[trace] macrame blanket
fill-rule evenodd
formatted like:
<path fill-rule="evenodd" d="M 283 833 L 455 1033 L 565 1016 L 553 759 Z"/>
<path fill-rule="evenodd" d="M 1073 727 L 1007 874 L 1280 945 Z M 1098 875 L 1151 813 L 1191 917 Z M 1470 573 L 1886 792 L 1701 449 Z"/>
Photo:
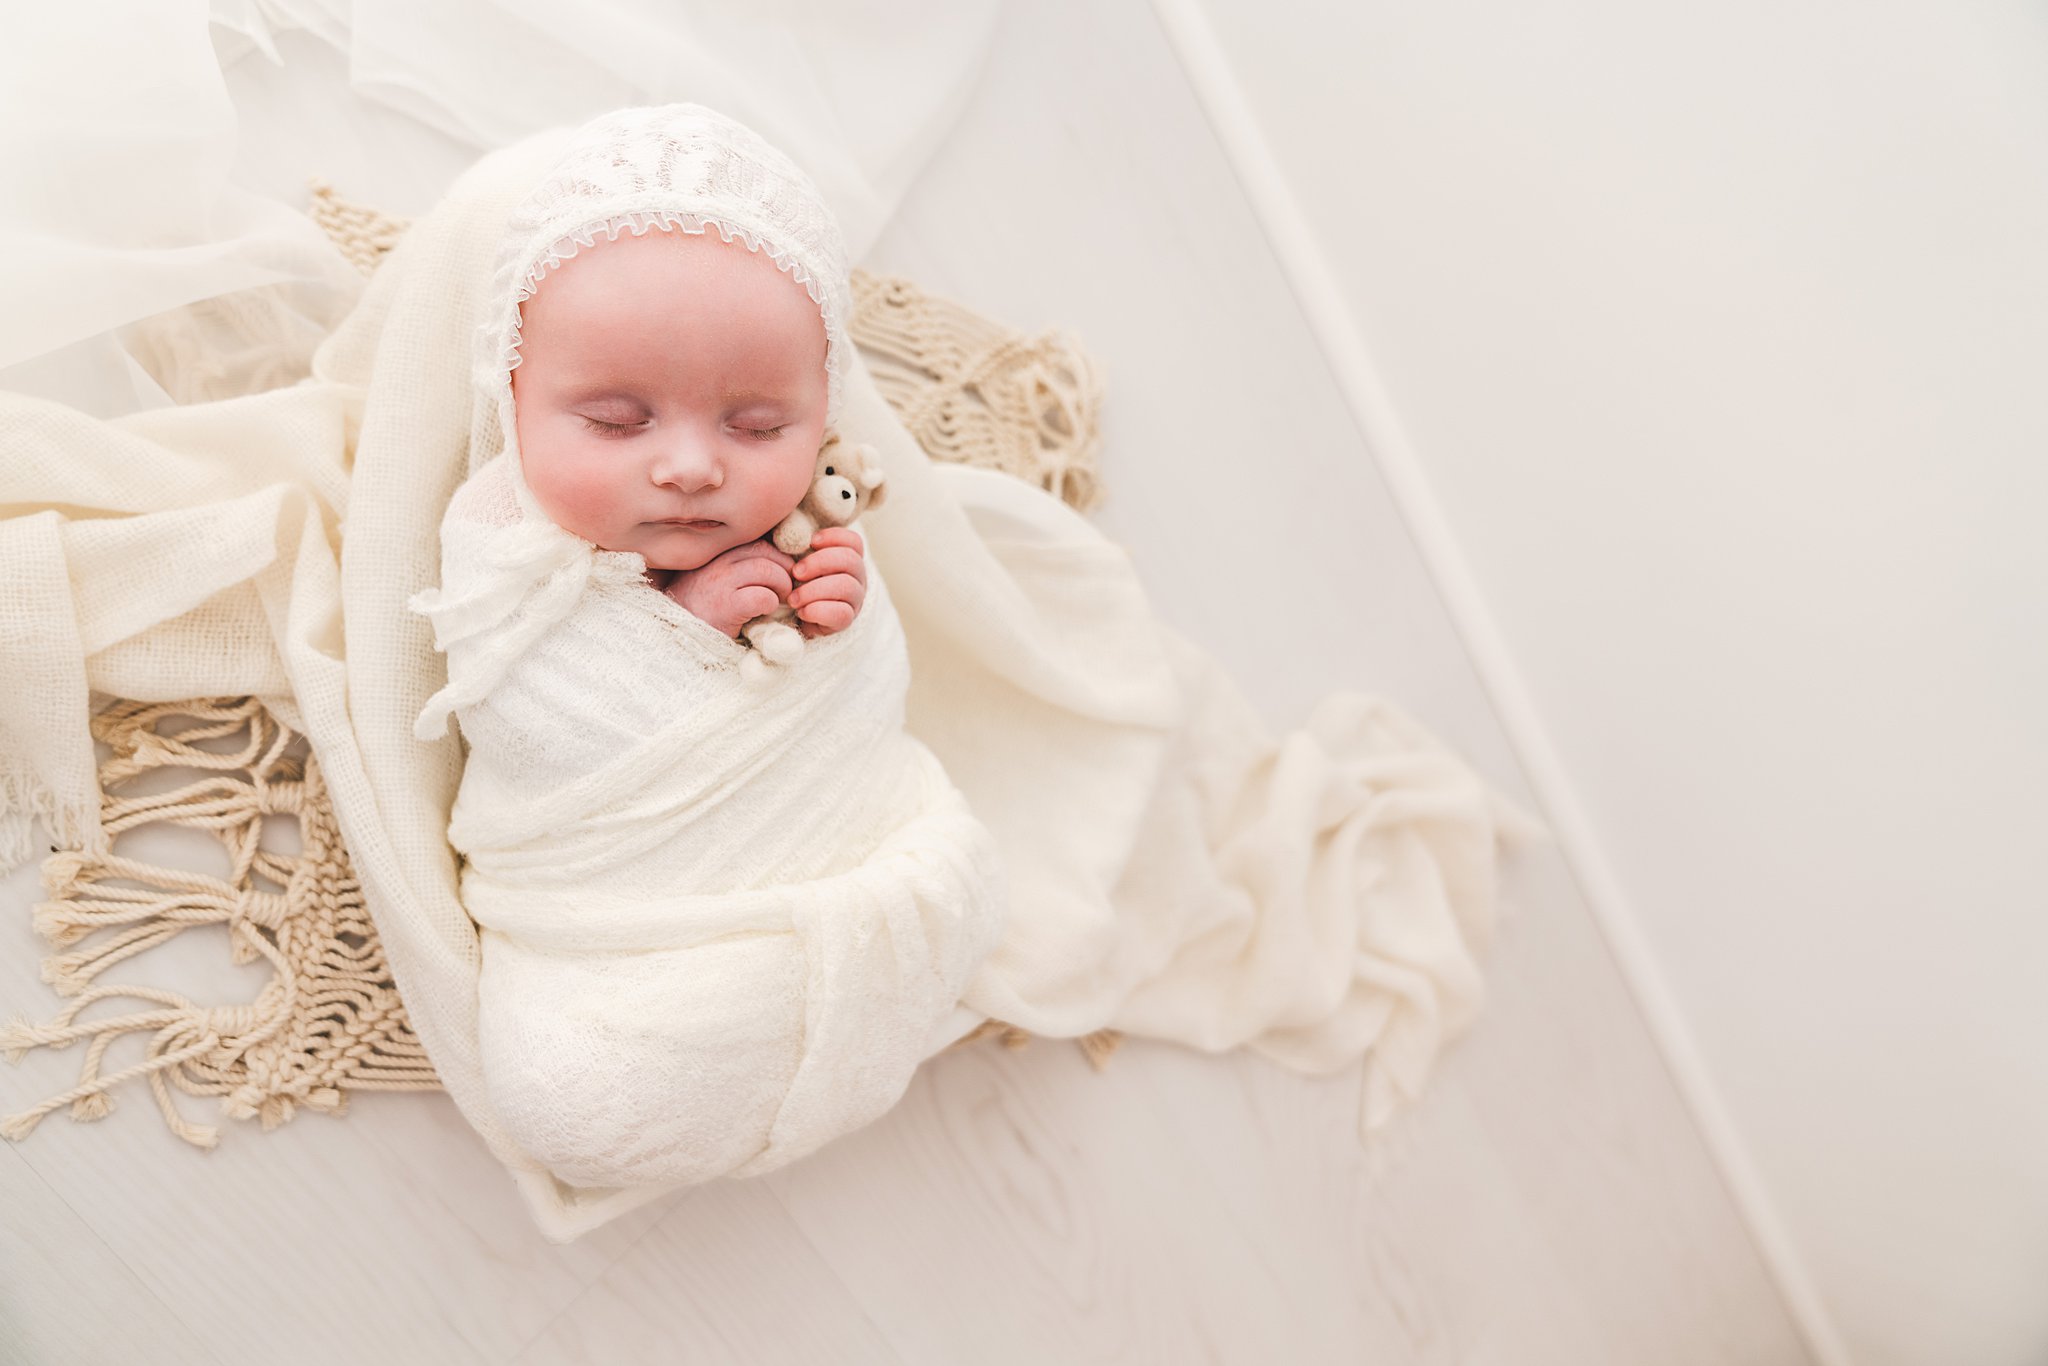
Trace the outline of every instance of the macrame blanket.
<path fill-rule="evenodd" d="M 971 1011 L 1041 1035 L 1076 1038 L 1109 1028 L 1213 1051 L 1243 1047 L 1307 1072 L 1365 1064 L 1361 1122 L 1376 1127 L 1419 1093 L 1440 1051 L 1475 1018 L 1505 849 L 1541 831 L 1395 704 L 1356 692 L 1329 695 L 1297 730 L 1273 736 L 1217 663 L 1159 622 L 1124 551 L 1058 497 L 1006 474 L 930 460 L 856 356 L 838 429 L 879 450 L 891 496 L 867 518 L 870 562 L 886 579 L 910 663 L 905 721 L 993 836 L 1009 885 L 1003 931 L 960 995 Z M 491 1095 L 482 1051 L 480 927 L 465 904 L 449 822 L 465 758 L 454 736 L 422 744 L 411 726 L 446 676 L 427 623 L 405 604 L 438 578 L 438 523 L 475 450 L 494 447 L 493 418 L 474 410 L 468 346 L 489 302 L 492 252 L 512 204 L 553 162 L 561 143 L 552 133 L 486 156 L 401 238 L 297 385 L 103 421 L 43 399 L 0 393 L 0 863 L 29 857 L 31 816 L 83 859 L 110 856 L 89 728 L 95 695 L 145 702 L 252 696 L 310 743 L 406 1011 L 449 1096 L 518 1185 L 547 1236 L 567 1240 L 671 1187 L 581 1185 L 526 1149 Z M 222 1042 L 236 1021 L 209 1020 L 194 1045 Z"/>

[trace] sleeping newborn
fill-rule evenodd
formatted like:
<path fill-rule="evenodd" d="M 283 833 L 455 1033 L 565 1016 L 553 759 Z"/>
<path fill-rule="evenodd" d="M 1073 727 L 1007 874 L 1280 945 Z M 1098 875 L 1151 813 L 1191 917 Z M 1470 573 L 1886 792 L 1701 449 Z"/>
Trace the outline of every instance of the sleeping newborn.
<path fill-rule="evenodd" d="M 639 552 L 653 584 L 724 635 L 737 636 L 743 623 L 788 601 L 811 635 L 835 633 L 851 624 L 867 586 L 862 539 L 852 529 L 823 528 L 800 563 L 763 538 L 811 488 L 814 458 L 825 436 L 827 336 L 819 306 L 769 258 L 711 233 L 657 232 L 600 241 L 559 265 L 522 309 L 521 364 L 511 373 L 518 435 L 527 481 L 552 522 L 607 549 Z"/>
<path fill-rule="evenodd" d="M 484 461 L 453 497 L 442 524 L 442 584 L 412 603 L 432 620 L 450 679 L 420 716 L 423 738 L 458 718 L 468 753 L 447 835 L 462 857 L 462 902 L 480 928 L 479 1054 L 492 1103 L 521 1147 L 572 1185 L 680 1184 L 773 1170 L 890 1108 L 1002 929 L 1003 897 L 993 841 L 930 752 L 903 729 L 909 658 L 886 587 L 851 528 L 823 529 L 800 560 L 761 539 L 802 500 L 838 411 L 851 294 L 837 226 L 804 173 L 748 129 L 697 105 L 618 111 L 579 130 L 556 168 L 511 216 L 477 370 Z M 750 683 L 741 625 L 786 601 L 808 639 L 796 661 Z"/>

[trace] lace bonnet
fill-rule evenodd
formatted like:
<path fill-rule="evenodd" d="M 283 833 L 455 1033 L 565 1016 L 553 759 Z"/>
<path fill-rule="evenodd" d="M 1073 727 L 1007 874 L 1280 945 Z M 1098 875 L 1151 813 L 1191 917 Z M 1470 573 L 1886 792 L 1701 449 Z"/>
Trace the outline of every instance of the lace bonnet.
<path fill-rule="evenodd" d="M 517 498 L 526 517 L 543 517 L 520 470 L 510 373 L 520 362 L 520 306 L 535 294 L 545 274 L 602 236 L 670 230 L 699 234 L 715 229 L 723 240 L 766 254 L 819 304 L 827 335 L 828 430 L 837 422 L 849 347 L 847 321 L 851 306 L 848 262 L 840 227 L 813 182 L 790 158 L 748 127 L 706 106 L 681 103 L 616 110 L 581 127 L 547 177 L 513 210 L 500 248 L 488 312 L 477 338 L 477 383 L 493 402 Z"/>

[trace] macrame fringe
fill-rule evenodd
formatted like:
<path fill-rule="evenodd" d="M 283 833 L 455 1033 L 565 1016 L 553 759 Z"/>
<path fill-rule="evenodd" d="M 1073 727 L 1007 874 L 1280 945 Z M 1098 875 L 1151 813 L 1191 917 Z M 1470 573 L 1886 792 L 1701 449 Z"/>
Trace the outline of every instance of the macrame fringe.
<path fill-rule="evenodd" d="M 951 301 L 927 294 L 906 279 L 853 271 L 854 314 L 850 329 L 881 392 L 912 434 L 933 458 L 1007 472 L 1042 486 L 1083 513 L 1096 508 L 1105 496 L 1096 470 L 1104 386 L 1096 366 L 1073 338 L 1056 330 L 1025 338 Z"/>
<path fill-rule="evenodd" d="M 371 274 L 384 256 L 398 244 L 411 221 L 342 200 L 329 182 L 312 176 L 308 179 L 309 197 L 306 213 L 329 237 L 343 255 L 365 275 Z"/>
<path fill-rule="evenodd" d="M 1022 1028 L 994 1019 L 988 1019 L 942 1049 L 941 1054 L 962 1048 L 991 1035 L 995 1036 L 1004 1048 L 1013 1050 L 1025 1047 L 1033 1036 Z M 1125 1036 L 1115 1029 L 1103 1029 L 1079 1037 L 1074 1040 L 1096 1071 L 1106 1070 L 1110 1058 Z"/>
<path fill-rule="evenodd" d="M 203 1149 L 216 1146 L 218 1129 L 188 1122 L 173 1104 L 169 1088 L 220 1098 L 223 1114 L 274 1129 L 303 1107 L 342 1115 L 349 1090 L 430 1090 L 440 1085 L 405 1014 L 340 839 L 316 759 L 289 752 L 298 737 L 252 697 L 176 703 L 116 702 L 91 719 L 93 734 L 113 750 L 100 767 L 103 825 L 108 838 L 157 821 L 207 831 L 223 843 L 232 869 L 228 879 L 150 865 L 128 857 L 60 850 L 42 864 L 45 900 L 33 909 L 34 930 L 59 951 L 44 958 L 41 977 L 72 1003 L 46 1024 L 15 1016 L 0 1032 L 0 1052 L 17 1065 L 29 1049 L 89 1040 L 78 1085 L 0 1121 L 0 1137 L 21 1140 L 48 1114 L 68 1103 L 74 1120 L 96 1120 L 113 1111 L 115 1087 L 145 1075 L 171 1132 Z M 269 962 L 273 977 L 252 1003 L 209 1007 L 157 987 L 93 985 L 101 973 L 198 925 L 226 925 L 232 963 Z M 265 815 L 297 816 L 302 850 L 286 855 L 260 844 Z M 198 769 L 199 777 L 169 792 L 127 796 L 123 789 L 148 770 Z M 149 1034 L 143 1062 L 102 1075 L 106 1049 L 129 1032 Z M 84 1021 L 82 1012 L 103 999 L 151 1001 L 160 1008 Z M 230 749 L 200 748 L 207 741 L 230 741 Z"/>

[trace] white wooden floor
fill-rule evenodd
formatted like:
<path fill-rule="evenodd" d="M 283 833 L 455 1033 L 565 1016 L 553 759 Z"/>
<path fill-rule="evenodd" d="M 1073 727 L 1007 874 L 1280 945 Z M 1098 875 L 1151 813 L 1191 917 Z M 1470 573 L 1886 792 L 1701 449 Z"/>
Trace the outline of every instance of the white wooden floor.
<path fill-rule="evenodd" d="M 306 1114 L 272 1134 L 230 1121 L 211 1155 L 171 1138 L 141 1087 L 103 1122 L 76 1126 L 60 1111 L 0 1158 L 0 1360 L 8 1363 L 709 1362 L 1394 1362 L 1567 1366 L 1811 1361 L 1701 1145 L 1568 869 L 1552 854 L 1517 867 L 1486 1014 L 1440 1069 L 1401 1159 L 1375 1183 L 1354 1146 L 1358 1072 L 1309 1080 L 1260 1061 L 1129 1040 L 1100 1075 L 1068 1043 L 1040 1040 L 1015 1053 L 986 1041 L 929 1063 L 894 1113 L 812 1158 L 764 1178 L 683 1192 L 560 1249 L 533 1232 L 510 1184 L 442 1095 L 359 1095 L 345 1119 Z M 1047 0 L 1009 10 L 977 100 L 869 260 L 1025 329 L 1070 327 L 1106 368 L 1105 527 L 1131 547 L 1165 617 L 1230 662 L 1277 725 L 1297 723 L 1319 693 L 1346 686 L 1394 696 L 1519 798 L 1528 794 L 1462 649 L 1152 14 L 1140 1 Z M 283 195 L 305 174 L 327 174 L 344 194 L 415 212 L 401 197 L 461 166 L 466 154 L 422 136 L 409 162 L 372 161 L 403 129 L 319 118 L 340 60 L 309 43 L 289 46 L 291 86 L 259 72 L 230 83 L 279 111 L 244 146 Z M 0 1014 L 48 1018 L 59 1002 L 38 979 L 32 867 L 0 886 Z M 0 1114 L 71 1085 L 76 1047 L 0 1070 Z M 256 970 L 226 966 L 222 939 L 190 935 L 154 956 L 254 990 Z M 145 956 L 102 980 L 178 982 Z M 210 1107 L 181 1095 L 188 1118 L 214 1123 Z"/>

